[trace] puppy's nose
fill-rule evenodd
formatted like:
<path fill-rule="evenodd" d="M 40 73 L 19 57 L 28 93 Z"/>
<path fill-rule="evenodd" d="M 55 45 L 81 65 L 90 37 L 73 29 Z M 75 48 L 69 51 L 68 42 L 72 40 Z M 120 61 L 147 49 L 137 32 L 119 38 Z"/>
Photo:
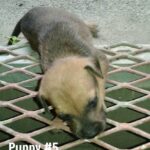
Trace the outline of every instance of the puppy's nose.
<path fill-rule="evenodd" d="M 103 122 L 96 122 L 89 125 L 90 124 L 88 124 L 82 128 L 81 133 L 82 138 L 89 139 L 94 137 L 105 129 L 104 124 Z"/>

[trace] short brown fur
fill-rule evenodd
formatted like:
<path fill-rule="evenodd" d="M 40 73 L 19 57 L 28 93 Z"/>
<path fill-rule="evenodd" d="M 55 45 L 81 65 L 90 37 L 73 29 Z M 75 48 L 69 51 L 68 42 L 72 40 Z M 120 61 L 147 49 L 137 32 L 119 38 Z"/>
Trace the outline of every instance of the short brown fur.
<path fill-rule="evenodd" d="M 108 65 L 107 59 L 103 53 L 99 51 L 94 48 L 92 43 L 92 39 L 96 34 L 96 28 L 93 24 L 85 23 L 74 15 L 63 10 L 44 7 L 39 7 L 31 10 L 19 21 L 12 35 L 19 35 L 20 32 L 22 32 L 28 40 L 32 48 L 38 52 L 40 56 L 41 65 L 43 69 L 44 75 L 40 87 L 39 92 L 39 96 L 41 97 L 51 104 L 52 104 L 55 109 L 59 117 L 62 113 L 63 114 L 71 116 L 67 122 L 71 129 L 78 137 L 83 138 L 90 138 L 95 136 L 103 130 L 105 125 L 104 105 L 105 89 L 105 83 L 107 75 Z M 91 101 L 96 100 L 93 102 Z"/>

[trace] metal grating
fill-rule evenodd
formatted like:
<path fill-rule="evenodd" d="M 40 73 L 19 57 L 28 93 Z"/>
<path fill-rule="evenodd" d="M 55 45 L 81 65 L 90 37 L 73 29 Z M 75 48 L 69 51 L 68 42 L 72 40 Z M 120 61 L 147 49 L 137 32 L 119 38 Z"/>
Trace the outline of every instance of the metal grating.
<path fill-rule="evenodd" d="M 43 150 L 46 142 L 58 142 L 59 149 L 80 150 L 88 149 L 93 150 L 115 150 L 126 149 L 137 150 L 150 149 L 150 45 L 134 45 L 123 42 L 119 44 L 110 46 L 102 45 L 97 45 L 96 47 L 102 50 L 108 57 L 110 61 L 109 77 L 107 81 L 106 88 L 107 121 L 107 130 L 94 139 L 86 140 L 78 139 L 74 137 L 67 127 L 58 119 L 52 120 L 53 116 L 43 113 L 45 109 L 42 109 L 35 103 L 33 99 L 38 93 L 34 90 L 38 80 L 41 78 L 39 64 L 36 58 L 31 55 L 19 53 L 23 49 L 29 49 L 28 43 L 14 45 L 9 47 L 0 47 L 0 52 L 5 52 L 9 54 L 8 56 L 2 56 L 0 60 L 0 150 L 7 150 L 9 142 L 13 142 L 17 144 L 40 144 Z M 52 109 L 51 105 L 49 108 Z"/>

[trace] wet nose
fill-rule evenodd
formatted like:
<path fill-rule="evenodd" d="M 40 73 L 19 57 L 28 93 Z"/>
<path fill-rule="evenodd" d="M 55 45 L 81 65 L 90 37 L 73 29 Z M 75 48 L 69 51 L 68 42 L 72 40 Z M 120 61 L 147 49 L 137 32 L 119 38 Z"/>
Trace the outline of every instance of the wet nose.
<path fill-rule="evenodd" d="M 81 131 L 81 137 L 84 138 L 89 139 L 94 137 L 105 129 L 105 126 L 103 122 L 96 122 L 89 125 L 88 123 L 86 126 L 85 125 Z"/>

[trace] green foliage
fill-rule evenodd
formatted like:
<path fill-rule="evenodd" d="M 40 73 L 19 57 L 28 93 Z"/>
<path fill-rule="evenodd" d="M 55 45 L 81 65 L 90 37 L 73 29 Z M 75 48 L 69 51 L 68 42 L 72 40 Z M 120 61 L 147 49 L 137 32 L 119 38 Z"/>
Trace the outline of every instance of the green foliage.
<path fill-rule="evenodd" d="M 15 36 L 11 36 L 10 39 L 10 40 L 12 44 L 13 45 L 20 41 L 20 39 L 19 38 Z"/>

